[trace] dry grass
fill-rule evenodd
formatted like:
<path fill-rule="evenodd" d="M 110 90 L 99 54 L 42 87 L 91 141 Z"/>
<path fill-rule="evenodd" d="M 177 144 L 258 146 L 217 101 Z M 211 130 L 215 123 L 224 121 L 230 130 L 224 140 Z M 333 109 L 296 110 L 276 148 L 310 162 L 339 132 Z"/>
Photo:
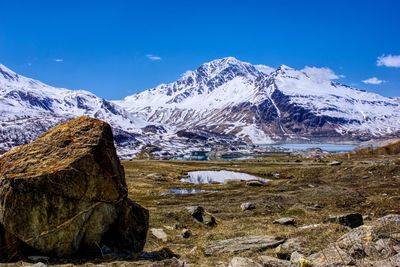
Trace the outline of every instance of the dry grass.
<path fill-rule="evenodd" d="M 272 220 L 284 216 L 294 217 L 300 225 L 321 224 L 328 215 L 352 212 L 360 212 L 373 218 L 390 213 L 400 213 L 399 201 L 400 171 L 399 160 L 393 156 L 345 159 L 341 166 L 327 166 L 327 161 L 307 159 L 297 162 L 295 158 L 287 156 L 244 161 L 213 161 L 201 162 L 179 161 L 153 161 L 139 160 L 122 162 L 125 168 L 130 197 L 150 210 L 150 227 L 163 228 L 168 235 L 168 242 L 162 242 L 149 233 L 146 250 L 156 250 L 164 246 L 168 247 L 194 266 L 212 266 L 219 261 L 227 261 L 232 255 L 222 255 L 215 257 L 206 257 L 203 252 L 209 241 L 247 235 L 276 235 L 286 237 L 304 236 L 310 253 L 319 250 L 342 235 L 347 230 L 339 225 L 325 224 L 318 228 L 302 229 L 295 227 L 273 225 Z M 241 183 L 216 184 L 191 186 L 180 182 L 179 178 L 190 170 L 220 169 L 244 172 L 272 179 L 271 183 L 264 187 L 249 187 Z M 183 209 L 190 205 L 201 205 L 217 218 L 218 225 L 212 228 L 196 223 Z M 170 188 L 189 188 L 218 190 L 218 192 L 184 195 L 164 194 Z M 258 208 L 252 211 L 241 212 L 240 204 L 248 201 L 254 202 Z M 193 236 L 187 239 L 178 236 L 184 227 L 190 229 Z M 240 255 L 255 258 L 262 254 L 274 254 L 273 250 L 256 253 L 244 253 Z"/>

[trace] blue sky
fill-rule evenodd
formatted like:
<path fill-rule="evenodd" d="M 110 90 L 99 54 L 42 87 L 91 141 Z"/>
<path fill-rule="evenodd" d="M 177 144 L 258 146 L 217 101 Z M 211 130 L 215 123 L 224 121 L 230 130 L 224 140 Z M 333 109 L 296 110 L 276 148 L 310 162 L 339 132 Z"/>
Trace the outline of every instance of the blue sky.
<path fill-rule="evenodd" d="M 400 96 L 400 62 L 397 68 L 399 57 L 386 58 L 382 66 L 377 66 L 377 58 L 383 55 L 400 55 L 400 1 L 394 0 L 369 1 L 365 0 L 308 1 L 284 0 L 277 1 L 245 0 L 198 0 L 89 1 L 0 0 L 1 16 L 0 39 L 0 62 L 19 73 L 37 79 L 54 86 L 76 89 L 86 89 L 107 99 L 119 99 L 125 96 L 162 83 L 176 80 L 184 71 L 195 68 L 204 62 L 227 56 L 233 56 L 241 60 L 257 64 L 264 64 L 274 67 L 285 64 L 298 69 L 308 66 L 329 67 L 336 73 L 345 77 L 338 81 L 388 96 Z M 374 77 L 384 82 L 380 84 L 366 84 L 361 81 Z"/>

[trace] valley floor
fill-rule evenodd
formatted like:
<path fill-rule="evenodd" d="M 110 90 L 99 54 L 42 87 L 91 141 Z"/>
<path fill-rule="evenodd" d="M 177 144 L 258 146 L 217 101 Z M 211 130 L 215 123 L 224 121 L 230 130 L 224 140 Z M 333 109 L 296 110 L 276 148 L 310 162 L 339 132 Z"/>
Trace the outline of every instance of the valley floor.
<path fill-rule="evenodd" d="M 400 214 L 400 158 L 393 156 L 384 156 L 347 158 L 347 156 L 321 159 L 307 159 L 290 156 L 280 156 L 242 161 L 161 161 L 141 160 L 123 161 L 130 197 L 150 210 L 150 228 L 162 229 L 167 235 L 164 241 L 156 237 L 149 231 L 145 251 L 157 251 L 163 248 L 168 248 L 191 266 L 227 266 L 234 256 L 241 256 L 256 259 L 261 255 L 275 255 L 275 248 L 257 252 L 244 252 L 237 254 L 224 253 L 212 256 L 205 256 L 205 251 L 211 241 L 251 235 L 272 235 L 286 238 L 299 237 L 304 238 L 303 250 L 305 254 L 311 254 L 321 250 L 350 230 L 346 226 L 325 222 L 329 215 L 352 213 L 360 213 L 366 217 L 364 224 L 388 214 Z M 253 187 L 241 182 L 231 182 L 223 184 L 192 185 L 180 182 L 180 178 L 187 172 L 193 170 L 227 170 L 244 172 L 272 180 L 265 186 Z M 187 212 L 186 206 L 200 205 L 217 219 L 217 226 L 210 227 L 195 221 Z M 185 195 L 168 193 L 170 188 L 194 188 L 218 191 L 213 192 Z M 149 262 L 119 262 L 107 263 L 103 261 L 101 266 L 148 266 Z M 277 225 L 271 222 L 281 217 L 293 217 L 297 222 L 296 226 Z M 242 211 L 240 205 L 245 202 L 253 202 L 257 208 L 252 210 Z M 181 236 L 183 229 L 188 229 L 192 235 L 186 239 Z M 174 266 L 164 262 L 154 262 L 155 266 Z M 343 162 L 337 166 L 329 165 L 334 159 Z"/>
<path fill-rule="evenodd" d="M 150 210 L 150 228 L 162 228 L 168 236 L 166 243 L 156 238 L 149 232 L 145 250 L 152 251 L 167 247 L 180 256 L 182 260 L 194 266 L 214 266 L 218 264 L 228 264 L 234 254 L 225 254 L 206 257 L 203 252 L 211 241 L 249 235 L 273 235 L 287 238 L 299 236 L 305 238 L 306 249 L 310 254 L 324 248 L 349 230 L 345 227 L 338 224 L 323 223 L 328 216 L 356 212 L 368 217 L 364 223 L 387 214 L 400 214 L 400 158 L 392 156 L 385 156 L 348 158 L 344 156 L 337 159 L 301 159 L 288 156 L 286 157 L 272 157 L 247 161 L 206 161 L 202 162 L 172 161 L 125 161 L 124 164 L 130 197 Z M 265 187 L 251 187 L 239 182 L 221 184 L 193 185 L 182 183 L 179 179 L 185 173 L 192 170 L 223 170 L 221 169 L 248 173 L 273 180 Z M 194 221 L 184 207 L 198 205 L 217 218 L 217 226 L 209 227 Z M 189 188 L 187 187 L 209 190 L 218 190 L 214 192 L 187 195 L 167 194 L 169 188 Z M 297 222 L 297 227 L 272 224 L 273 220 L 281 217 L 294 217 Z M 255 253 L 247 252 L 238 255 L 255 259 L 261 255 L 274 255 L 274 249 Z M 242 211 L 240 205 L 245 202 L 253 202 L 256 206 L 255 210 Z M 184 228 L 190 229 L 192 236 L 186 239 L 179 236 Z M 339 159 L 343 163 L 338 166 L 330 166 L 329 162 Z M 319 226 L 305 229 L 300 226 L 320 224 Z"/>

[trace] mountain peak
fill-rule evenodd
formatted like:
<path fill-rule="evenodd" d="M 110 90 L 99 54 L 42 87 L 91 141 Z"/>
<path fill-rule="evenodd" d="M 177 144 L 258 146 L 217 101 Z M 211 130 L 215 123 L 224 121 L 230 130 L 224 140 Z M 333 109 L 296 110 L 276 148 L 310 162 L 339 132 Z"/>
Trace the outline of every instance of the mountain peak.
<path fill-rule="evenodd" d="M 19 77 L 19 75 L 10 69 L 5 66 L 6 65 L 0 64 L 0 80 L 4 80 L 4 79 L 8 81 L 18 81 Z"/>

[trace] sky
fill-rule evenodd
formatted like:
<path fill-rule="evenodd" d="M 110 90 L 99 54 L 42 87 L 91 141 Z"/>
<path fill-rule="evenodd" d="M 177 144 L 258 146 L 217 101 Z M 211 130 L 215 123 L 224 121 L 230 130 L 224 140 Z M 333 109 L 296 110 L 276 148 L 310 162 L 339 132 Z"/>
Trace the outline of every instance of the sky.
<path fill-rule="evenodd" d="M 0 63 L 22 75 L 34 78 L 53 86 L 71 89 L 85 89 L 107 99 L 121 99 L 126 96 L 158 85 L 176 80 L 187 70 L 194 69 L 203 63 L 214 59 L 231 56 L 247 62 L 277 67 L 283 64 L 299 69 L 312 66 L 329 68 L 339 77 L 338 82 L 389 96 L 400 96 L 400 0 L 328 0 L 324 1 L 310 0 L 264 0 L 129 0 L 98 1 L 90 0 L 58 0 L 24 0 L 0 0 Z"/>

